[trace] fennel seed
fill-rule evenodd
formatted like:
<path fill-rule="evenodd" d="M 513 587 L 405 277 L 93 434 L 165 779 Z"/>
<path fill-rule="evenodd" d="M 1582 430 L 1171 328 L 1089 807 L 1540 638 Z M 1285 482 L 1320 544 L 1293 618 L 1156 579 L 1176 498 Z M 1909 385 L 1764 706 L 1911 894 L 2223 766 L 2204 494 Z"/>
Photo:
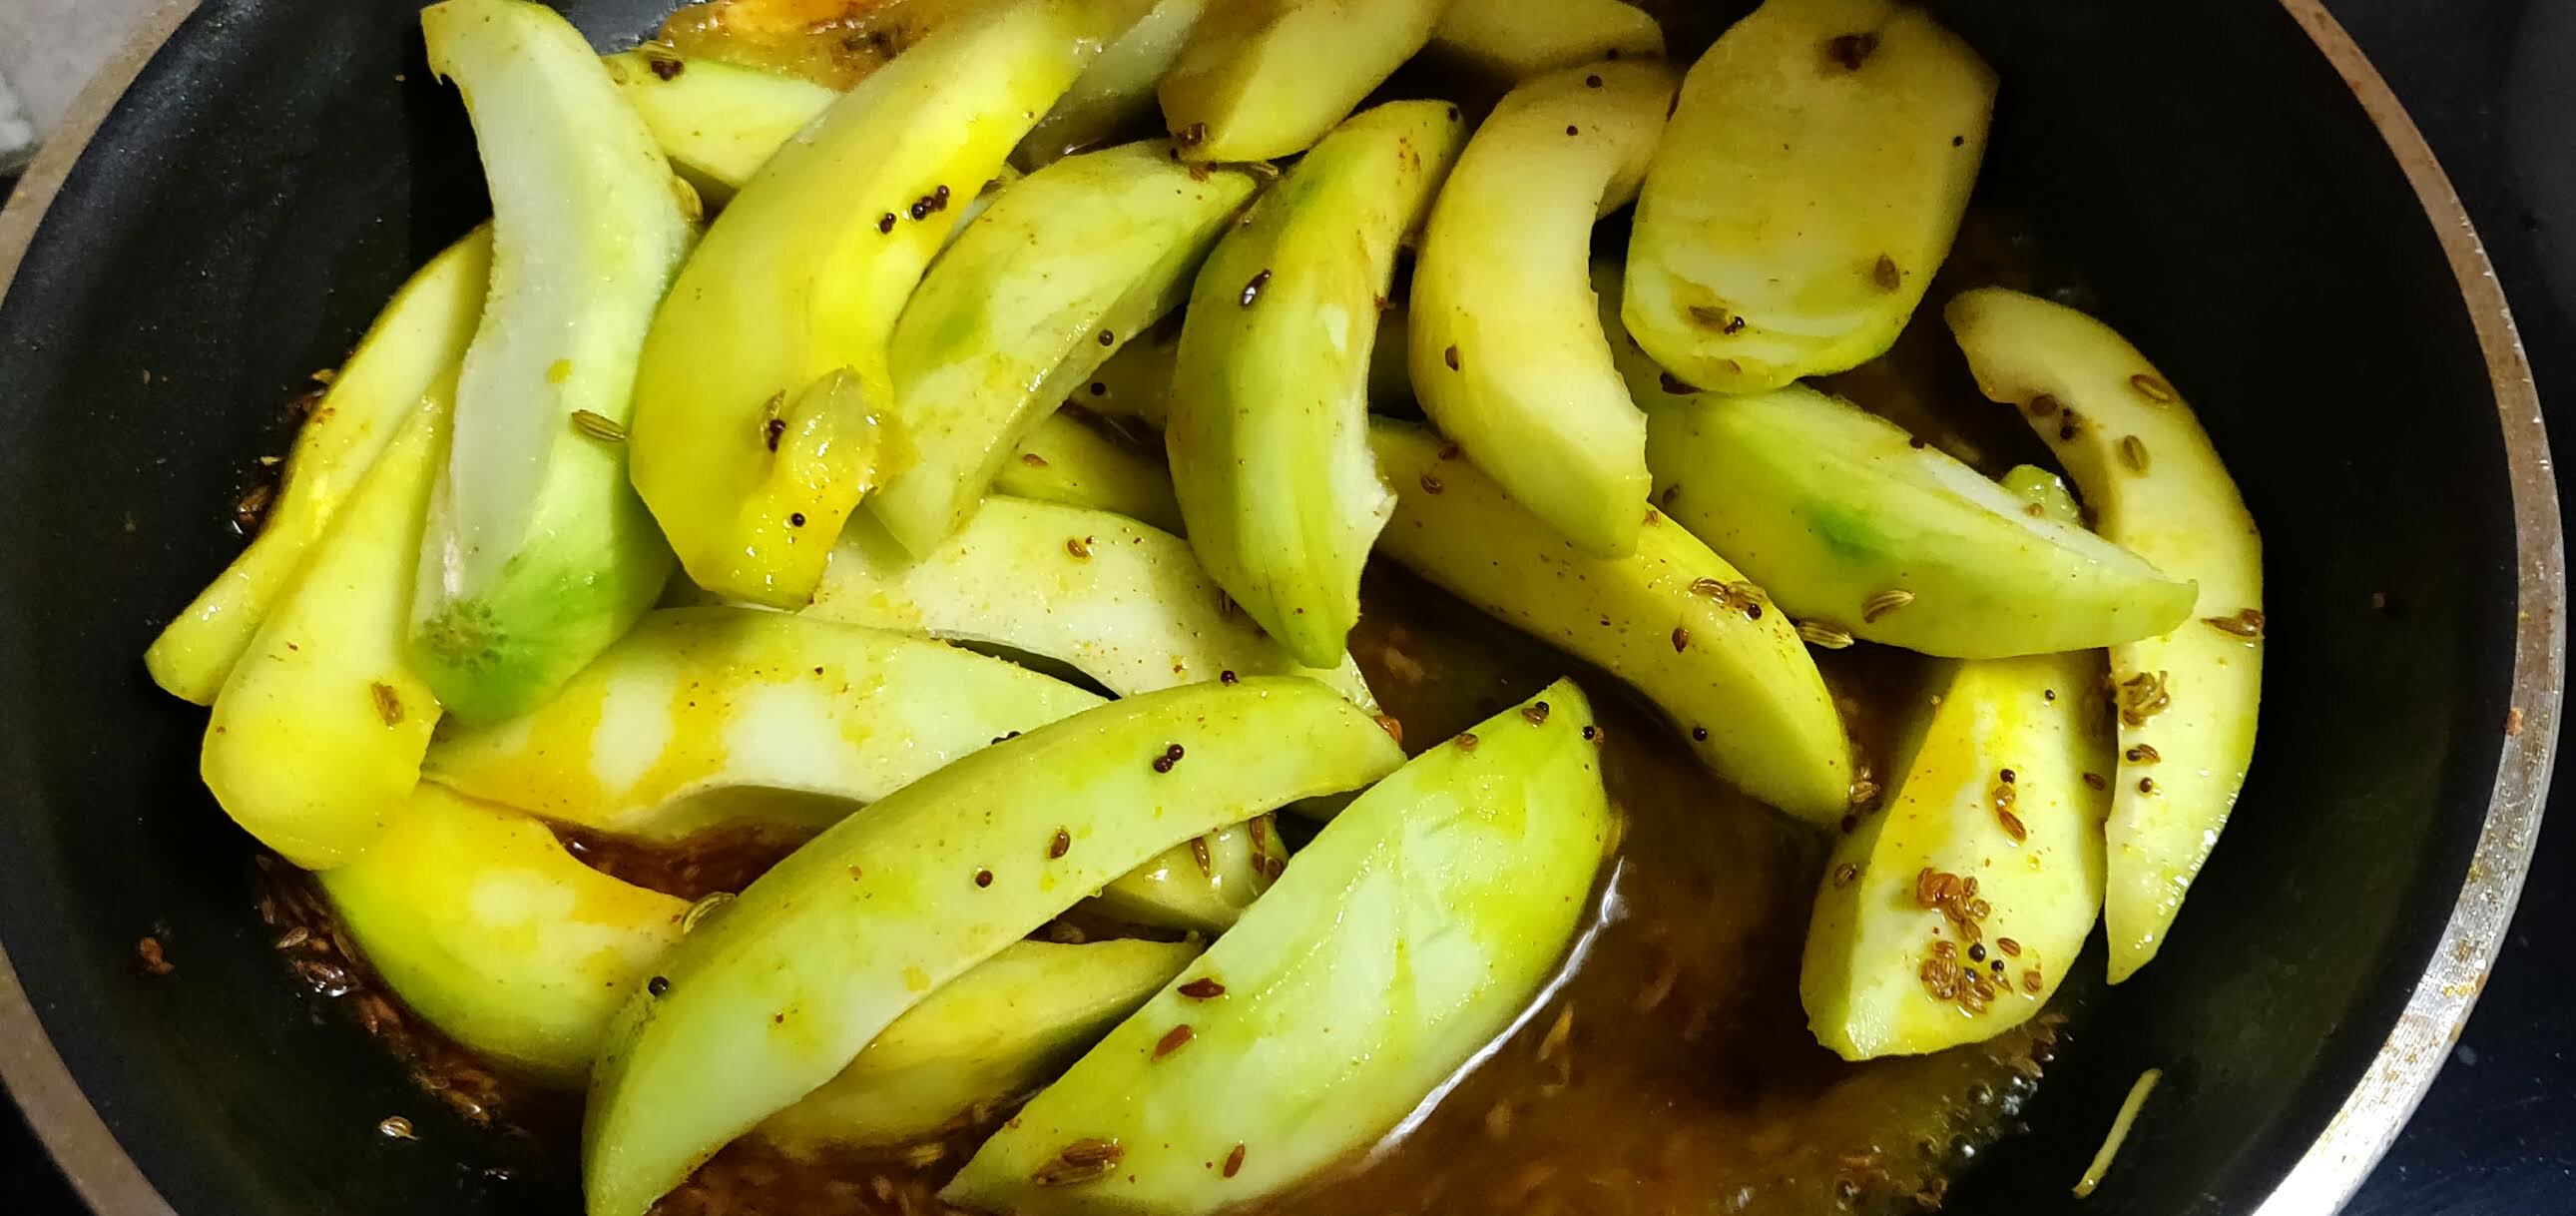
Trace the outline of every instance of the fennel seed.
<path fill-rule="evenodd" d="M 1900 589 L 1890 589 L 1873 595 L 1864 601 L 1862 607 L 1862 618 L 1865 623 L 1874 623 L 1882 617 L 1913 603 L 1916 597 L 1911 591 Z"/>
<path fill-rule="evenodd" d="M 570 416 L 570 422 L 573 429 L 584 436 L 600 442 L 613 444 L 627 442 L 628 432 L 624 426 L 605 416 L 586 409 L 575 409 Z"/>

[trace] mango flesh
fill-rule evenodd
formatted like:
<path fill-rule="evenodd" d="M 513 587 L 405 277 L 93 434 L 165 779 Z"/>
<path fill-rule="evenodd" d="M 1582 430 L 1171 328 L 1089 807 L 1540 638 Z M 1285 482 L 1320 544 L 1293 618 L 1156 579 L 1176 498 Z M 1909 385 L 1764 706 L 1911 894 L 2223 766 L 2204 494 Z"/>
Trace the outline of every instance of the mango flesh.
<path fill-rule="evenodd" d="M 1515 81 L 1608 59 L 1663 59 L 1666 50 L 1661 28 L 1652 15 L 1621 0 L 1453 0 L 1435 28 L 1430 47 L 1482 72 Z"/>
<path fill-rule="evenodd" d="M 1122 515 L 1175 535 L 1185 528 L 1168 469 L 1160 453 L 1143 450 L 1063 411 L 1043 419 L 1021 440 L 1011 458 L 1004 461 L 992 487 L 994 494 Z"/>
<path fill-rule="evenodd" d="M 1034 930 L 1109 880 L 1192 836 L 1302 798 L 1353 789 L 1396 769 L 1402 752 L 1369 714 L 1309 679 L 1266 678 L 1183 687 L 1114 702 L 962 758 L 834 826 L 775 867 L 684 940 L 662 965 L 663 982 L 632 1000 L 612 1031 L 594 1077 L 584 1131 L 584 1186 L 592 1216 L 638 1216 L 724 1144 L 827 1082 L 891 1023 L 935 989 Z"/>
<path fill-rule="evenodd" d="M 604 57 L 615 82 L 671 162 L 708 202 L 721 204 L 739 190 L 779 148 L 841 96 L 839 92 L 798 76 L 654 49 L 638 49 Z"/>
<path fill-rule="evenodd" d="M 1883 805 L 1838 839 L 1819 892 L 1802 964 L 1801 993 L 1817 1041 L 1848 1059 L 1927 1053 L 1987 1039 L 2038 1014 L 2073 964 L 2091 930 L 2103 897 L 2102 824 L 2111 796 L 2099 786 L 2112 761 L 2109 724 L 2086 714 L 2103 669 L 2099 652 L 2083 652 L 1943 664 L 1919 701 Z"/>
<path fill-rule="evenodd" d="M 995 177 L 1011 147 L 1064 90 L 1125 16 L 1113 0 L 1009 0 L 955 19 L 860 83 L 770 158 L 714 223 L 678 278 L 645 343 L 630 444 L 634 482 L 695 583 L 735 601 L 792 608 L 810 599 L 835 538 L 861 499 L 903 457 L 899 437 L 885 434 L 883 422 L 894 402 L 886 349 L 902 308 L 951 228 L 945 211 Z"/>
<path fill-rule="evenodd" d="M 1636 552 L 1617 560 L 1590 557 L 1509 499 L 1495 483 L 1429 433 L 1404 424 L 1378 419 L 1371 432 L 1381 466 L 1400 495 L 1396 515 L 1378 542 L 1380 553 L 1491 616 L 1558 646 L 1632 684 L 1684 732 L 1701 762 L 1749 794 L 1796 817 L 1832 826 L 1851 809 L 1851 747 L 1831 696 L 1794 626 L 1755 585 L 1678 525 L 1645 507 Z"/>
<path fill-rule="evenodd" d="M 458 381 L 449 448 L 420 558 L 412 615 L 411 660 L 453 715 L 484 722 L 533 708 L 618 636 L 656 599 L 671 568 L 670 553 L 628 483 L 625 446 L 586 435 L 581 417 L 614 429 L 628 420 L 644 332 L 695 232 L 665 159 L 584 38 L 550 8 L 521 0 L 446 0 L 421 13 L 430 65 L 457 85 L 473 118 L 494 210 L 490 290 Z"/>
<path fill-rule="evenodd" d="M 1195 1216 L 1260 1198 L 1369 1147 L 1516 1017 L 1558 964 L 1581 916 L 1612 830 L 1587 700 L 1571 681 L 1560 681 L 1528 701 L 1425 753 L 1354 801 L 1298 855 L 1273 891 L 1166 989 L 1104 1039 L 983 1146 L 942 1197 L 981 1209 L 1030 1214 L 1107 1213 Z M 1114 1162 L 1074 1157 L 1068 1145 L 1115 1144 Z"/>
<path fill-rule="evenodd" d="M 491 252 L 490 229 L 480 228 L 424 265 L 395 293 L 309 413 L 289 455 L 281 488 L 250 545 L 162 631 L 144 655 L 147 668 L 162 689 L 195 704 L 211 705 L 239 658 L 340 508 L 436 382 L 453 377 L 472 337 L 486 291 Z"/>
<path fill-rule="evenodd" d="M 1225 933 L 1269 888 L 1290 857 L 1271 815 L 1215 830 L 1186 845 L 1169 850 L 1107 885 L 1089 905 L 1115 920 L 1211 935 Z"/>
<path fill-rule="evenodd" d="M 1356 115 L 1323 139 L 1228 232 L 1200 271 L 1182 330 L 1165 436 L 1171 471 L 1193 550 L 1218 584 L 1273 637 L 1311 668 L 1338 665 L 1359 610 L 1359 578 L 1372 542 L 1394 506 L 1367 442 L 1368 387 L 1380 302 L 1388 293 L 1399 242 L 1419 224 L 1466 135 L 1456 108 L 1441 101 L 1394 102 Z"/>
<path fill-rule="evenodd" d="M 1660 133 L 1676 78 L 1658 62 L 1616 62 L 1554 73 L 1523 84 L 1505 97 L 1470 142 L 1431 213 L 1413 280 L 1408 358 L 1414 392 L 1428 417 L 1523 506 L 1590 554 L 1619 557 L 1633 550 L 1651 483 L 1645 455 L 1645 423 L 1618 372 L 1589 282 L 1590 234 L 1595 221 L 1632 198 Z"/>
<path fill-rule="evenodd" d="M 1100 143 L 1132 127 L 1155 108 L 1157 84 L 1179 59 L 1206 11 L 1224 0 L 1158 0 L 1125 33 L 1111 41 L 1021 143 L 1020 158 L 1039 166 Z"/>
<path fill-rule="evenodd" d="M 1206 162 L 1262 161 L 1302 151 L 1324 136 L 1387 77 L 1425 45 L 1448 0 L 1224 0 L 1209 7 L 1180 56 L 1159 82 L 1158 94 L 1166 125 L 1185 158 Z"/>
<path fill-rule="evenodd" d="M 1947 319 L 1985 395 L 2018 408 L 2072 476 L 2103 535 L 2199 588 L 2188 618 L 2170 633 L 2111 647 L 2110 662 L 2121 755 L 2112 783 L 2105 918 L 2112 982 L 2122 981 L 2155 956 L 2198 870 L 2213 849 L 2244 780 L 2256 738 L 2263 652 L 2261 538 L 2235 484 L 2182 395 L 2132 345 L 2099 321 L 2061 305 L 2000 288 L 1960 294 L 1947 308 Z"/>
<path fill-rule="evenodd" d="M 1991 658 L 2090 649 L 2162 634 L 2186 619 L 2196 592 L 2123 549 L 2075 525 L 2030 515 L 2023 500 L 1940 450 L 1918 443 L 1894 424 L 1801 385 L 1739 397 L 1706 395 L 1650 415 L 1648 453 L 1663 509 L 1760 584 L 1795 618 L 1829 625 L 1864 639 L 1944 657 Z"/>
<path fill-rule="evenodd" d="M 723 607 L 655 611 L 537 712 L 491 725 L 454 730 L 435 742 L 424 765 L 427 777 L 465 794 L 603 833 L 668 842 L 714 826 L 754 823 L 806 835 L 974 750 L 1101 703 L 1096 695 L 1012 664 L 932 641 L 801 616 Z"/>
<path fill-rule="evenodd" d="M 1691 70 L 1639 200 L 1627 259 L 1626 327 L 1661 366 L 1697 389 L 1730 393 L 1764 392 L 1805 376 L 1848 370 L 1886 351 L 1919 303 L 1951 245 L 1977 175 L 1996 89 L 1995 76 L 1974 51 L 1914 6 L 1894 0 L 1770 0 L 1727 31 Z"/>
<path fill-rule="evenodd" d="M 924 553 L 964 522 L 1003 468 L 1020 438 L 1088 380 L 1121 337 L 1131 336 L 1183 302 L 1192 273 L 1257 186 L 1249 172 L 1181 166 L 1160 140 L 1064 158 L 1012 185 L 941 257 L 906 307 L 890 345 L 896 400 L 892 418 L 911 450 L 911 459 L 866 504 L 876 520 L 912 553 Z"/>
<path fill-rule="evenodd" d="M 242 828 L 299 867 L 320 871 L 356 859 L 398 818 L 414 785 L 442 708 L 424 680 L 407 664 L 405 641 L 412 581 L 451 406 L 452 378 L 410 409 L 394 436 L 317 541 L 313 552 L 261 625 L 215 699 L 201 756 L 201 775 L 218 802 Z"/>

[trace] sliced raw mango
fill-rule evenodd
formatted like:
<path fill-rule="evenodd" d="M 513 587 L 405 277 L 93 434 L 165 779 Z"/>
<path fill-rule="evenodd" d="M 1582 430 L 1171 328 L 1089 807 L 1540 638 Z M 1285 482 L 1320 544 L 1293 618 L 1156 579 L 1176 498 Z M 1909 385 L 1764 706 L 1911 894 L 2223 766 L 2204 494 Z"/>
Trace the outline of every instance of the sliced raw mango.
<path fill-rule="evenodd" d="M 630 445 L 635 483 L 695 583 L 730 599 L 779 607 L 800 607 L 812 594 L 835 538 L 860 501 L 902 457 L 902 438 L 884 433 L 893 398 L 886 348 L 903 306 L 950 230 L 950 210 L 995 176 L 1010 149 L 1082 69 L 1123 17 L 1118 0 L 1004 0 L 951 21 L 862 82 L 770 158 L 719 217 L 680 275 L 645 344 Z"/>
<path fill-rule="evenodd" d="M 2196 594 L 2191 584 L 2168 578 L 2140 557 L 2078 526 L 2027 513 L 2027 501 L 1894 424 L 1804 386 L 1737 397 L 1707 395 L 1651 414 L 1648 452 L 1662 509 L 1745 572 L 1798 620 L 1822 622 L 1864 639 L 1945 657 L 1990 658 L 2090 649 L 2162 634 L 2185 620 Z"/>
<path fill-rule="evenodd" d="M 1148 428 L 1160 429 L 1167 419 L 1181 326 L 1168 319 L 1120 347 L 1094 371 L 1090 382 L 1072 396 L 1077 404 L 1105 417 L 1129 420 Z"/>
<path fill-rule="evenodd" d="M 2098 785 L 2112 760 L 2108 723 L 2085 719 L 2103 668 L 2099 652 L 2086 652 L 1944 664 L 1919 700 L 1883 806 L 1839 838 L 1820 888 L 1805 949 L 1800 990 L 1817 1040 L 1847 1059 L 1932 1052 L 1989 1038 L 2036 1015 L 2076 960 L 2101 906 L 2103 891 L 2102 823 L 2111 795 Z"/>
<path fill-rule="evenodd" d="M 722 203 L 751 178 L 772 154 L 840 97 L 839 92 L 798 76 L 647 47 L 605 57 L 613 79 L 670 161 L 709 202 Z"/>
<path fill-rule="evenodd" d="M 1184 323 L 1165 435 L 1171 470 L 1192 546 L 1209 573 L 1257 623 L 1310 667 L 1338 665 L 1359 610 L 1359 578 L 1371 544 L 1394 506 L 1367 442 L 1368 389 L 1380 302 L 1387 298 L 1399 242 L 1418 226 L 1465 136 L 1457 108 L 1438 101 L 1392 102 L 1357 115 L 1325 137 L 1227 233 L 1199 273 Z"/>
<path fill-rule="evenodd" d="M 1076 945 L 1019 941 L 937 989 L 883 1031 L 831 1081 L 762 1123 L 756 1134 L 791 1151 L 812 1151 L 828 1146 L 875 1147 L 920 1139 L 1043 1084 L 1160 989 L 1201 953 L 1198 943 L 1115 940 Z"/>
<path fill-rule="evenodd" d="M 311 556 L 271 610 L 216 697 L 201 756 L 201 776 L 224 810 L 254 837 L 300 867 L 321 871 L 357 858 L 401 815 L 442 710 L 427 684 L 406 664 L 404 644 L 412 581 L 439 460 L 444 452 L 453 383 L 450 377 L 413 406 L 386 447 L 320 536 Z"/>
<path fill-rule="evenodd" d="M 1588 278 L 1592 228 L 1598 218 L 1632 198 L 1658 138 L 1676 81 L 1671 69 L 1654 62 L 1617 62 L 1548 74 L 1511 91 L 1475 133 L 1432 212 L 1413 279 L 1409 359 L 1413 389 L 1427 416 L 1520 504 L 1589 553 L 1613 557 L 1633 551 L 1651 481 L 1645 455 L 1645 423 L 1617 369 Z"/>
<path fill-rule="evenodd" d="M 461 792 L 597 832 L 673 841 L 709 827 L 755 823 L 808 835 L 975 749 L 1092 707 L 1102 699 L 1056 679 L 935 641 L 798 615 L 724 607 L 666 609 L 650 614 L 547 704 L 520 718 L 452 731 L 436 741 L 423 767 L 427 777 Z"/>
<path fill-rule="evenodd" d="M 1147 451 L 1062 411 L 1047 416 L 1023 438 L 992 484 L 995 494 L 1123 515 L 1176 535 L 1184 529 L 1181 513 L 1167 467 L 1160 453 Z"/>
<path fill-rule="evenodd" d="M 457 85 L 473 118 L 494 210 L 490 292 L 459 377 L 449 455 L 432 507 L 412 609 L 411 659 L 452 714 L 487 722 L 537 705 L 621 634 L 657 598 L 671 568 L 670 553 L 628 483 L 625 446 L 605 438 L 627 421 L 644 332 L 694 234 L 665 159 L 582 35 L 552 9 L 522 0 L 446 0 L 421 12 L 430 65 Z"/>
<path fill-rule="evenodd" d="M 1022 142 L 1021 157 L 1040 165 L 1098 144 L 1133 127 L 1154 110 L 1157 84 L 1179 59 L 1203 15 L 1222 0 L 1158 0 L 1126 33 L 1111 41 Z"/>
<path fill-rule="evenodd" d="M 1191 1216 L 1254 1201 L 1368 1148 L 1513 1020 L 1558 964 L 1580 918 L 1612 830 L 1587 701 L 1572 682 L 1559 682 L 1529 701 L 1422 755 L 1360 797 L 1300 852 L 1277 887 L 1175 982 L 1115 1030 L 987 1142 L 942 1196 L 973 1208 L 1039 1215 L 1107 1212 Z"/>
<path fill-rule="evenodd" d="M 2121 336 L 2095 319 L 2061 305 L 2001 288 L 1963 292 L 1947 308 L 1947 319 L 1985 395 L 2018 408 L 2072 476 L 2103 535 L 2199 589 L 2188 619 L 2169 634 L 2111 647 L 2109 663 L 2120 720 L 2120 758 L 2109 821 L 2105 921 L 2113 983 L 2151 961 L 2221 831 L 2244 780 L 2255 742 L 2263 652 L 2261 539 L 2233 481 L 2191 410 L 2168 380 Z"/>
<path fill-rule="evenodd" d="M 1065 158 L 1014 184 L 942 256 L 913 296 L 893 334 L 894 425 L 906 439 L 912 459 L 866 502 L 875 519 L 912 553 L 926 553 L 970 516 L 1022 437 L 1083 385 L 1120 339 L 1134 335 L 1183 302 L 1192 273 L 1258 182 L 1247 171 L 1183 166 L 1159 139 Z"/>
<path fill-rule="evenodd" d="M 1278 678 L 1200 684 L 1116 701 L 963 758 L 834 826 L 779 864 L 681 942 L 615 1024 L 594 1075 L 584 1133 L 584 1186 L 591 1216 L 638 1216 L 719 1148 L 832 1079 L 877 1035 L 932 992 L 1040 926 L 1109 880 L 1194 835 L 1255 816 L 1291 800 L 1349 790 L 1395 770 L 1402 754 L 1372 716 L 1313 680 Z"/>
<path fill-rule="evenodd" d="M 1379 540 L 1379 552 L 1495 618 L 1555 644 L 1631 683 L 1686 733 L 1702 762 L 1755 797 L 1802 819 L 1833 825 L 1850 811 L 1851 748 L 1831 695 L 1788 615 L 1775 609 L 1758 587 L 1677 524 L 1638 506 L 1648 520 L 1630 557 L 1591 558 L 1508 498 L 1500 487 L 1434 436 L 1413 426 L 1379 419 L 1371 434 L 1382 468 L 1399 492 L 1398 512 Z"/>
<path fill-rule="evenodd" d="M 252 543 L 159 635 L 144 656 L 148 670 L 164 690 L 199 705 L 210 704 L 268 614 L 346 499 L 436 381 L 454 375 L 474 331 L 486 291 L 491 249 L 489 228 L 480 228 L 423 266 L 393 297 L 311 410 L 288 456 L 283 484 Z"/>
<path fill-rule="evenodd" d="M 1213 162 L 1265 160 L 1302 151 L 1319 139 L 1426 43 L 1449 0 L 1228 0 L 1212 5 L 1157 89 L 1165 122 L 1185 158 Z"/>
<path fill-rule="evenodd" d="M 1605 60 L 1663 58 L 1665 45 L 1660 25 L 1648 12 L 1620 0 L 1453 0 L 1433 31 L 1431 46 L 1484 72 L 1514 81 Z"/>
<path fill-rule="evenodd" d="M 347 932 L 376 973 L 409 1008 L 462 1045 L 493 1061 L 550 1085 L 577 1087 L 585 1078 L 610 1019 L 643 982 L 650 967 L 681 935 L 689 903 L 617 880 L 581 862 L 538 820 L 424 783 L 412 794 L 399 819 L 360 860 L 321 875 L 322 885 Z"/>
<path fill-rule="evenodd" d="M 1268 891 L 1290 857 L 1276 829 L 1274 817 L 1268 815 L 1217 830 L 1164 853 L 1105 887 L 1092 904 L 1112 919 L 1214 935 L 1227 931 L 1252 904 Z"/>
<path fill-rule="evenodd" d="M 1321 681 L 1368 709 L 1376 705 L 1354 663 L 1327 669 L 1306 668 L 1230 604 L 1181 539 L 1123 516 L 1050 504 L 994 497 L 960 530 L 917 561 L 875 527 L 852 527 L 845 536 L 807 613 L 829 620 L 1007 648 L 1063 662 L 1121 695 L 1231 677 L 1292 673 Z"/>
<path fill-rule="evenodd" d="M 1801 376 L 1843 371 L 1885 352 L 1916 308 L 1952 243 L 1977 174 L 1996 88 L 1995 76 L 1968 45 L 1939 26 L 1926 10 L 1897 0 L 1768 0 L 1729 30 L 1691 70 L 1638 204 L 1627 264 L 1626 326 L 1663 367 L 1700 389 L 1741 394 L 1779 387 Z"/>

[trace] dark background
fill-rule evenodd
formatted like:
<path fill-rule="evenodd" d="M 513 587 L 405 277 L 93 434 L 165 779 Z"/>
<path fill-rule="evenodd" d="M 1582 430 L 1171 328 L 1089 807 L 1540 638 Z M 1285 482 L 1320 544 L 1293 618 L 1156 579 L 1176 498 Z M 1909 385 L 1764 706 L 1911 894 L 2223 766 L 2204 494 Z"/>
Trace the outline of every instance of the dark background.
<path fill-rule="evenodd" d="M 2330 5 L 2407 103 L 2466 200 L 2512 302 L 2562 449 L 2576 436 L 2576 0 L 2330 0 Z M 2576 1026 L 2560 996 L 2576 973 L 2576 934 L 2559 931 L 2576 909 L 2576 781 L 2568 781 L 2553 815 L 2503 958 L 2466 1034 L 2414 1123 L 2348 1211 L 2351 1216 L 2576 1216 L 2576 1066 L 2567 1059 Z M 0 1212 L 16 1216 L 79 1216 L 80 1207 L 11 1108 L 0 1119 Z"/>

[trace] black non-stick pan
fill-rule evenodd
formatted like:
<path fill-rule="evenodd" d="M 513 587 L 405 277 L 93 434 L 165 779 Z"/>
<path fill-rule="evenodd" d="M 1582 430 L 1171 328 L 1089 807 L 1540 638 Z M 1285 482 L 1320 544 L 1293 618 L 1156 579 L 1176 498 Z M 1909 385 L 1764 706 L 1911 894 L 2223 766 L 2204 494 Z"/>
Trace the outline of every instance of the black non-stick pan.
<path fill-rule="evenodd" d="M 1979 1160 L 1950 1204 L 1960 1214 L 2328 1213 L 2346 1196 L 2411 1109 L 2476 995 L 2518 892 L 2546 784 L 2560 684 L 2561 540 L 2538 410 L 2502 299 L 2457 200 L 2391 96 L 2314 0 L 1957 0 L 1939 8 L 1999 68 L 2005 90 L 1982 192 L 2088 279 L 2097 306 L 2193 395 L 2267 534 L 2270 640 L 2261 753 L 2227 836 L 2157 966 L 2107 996 L 2026 1114 L 2034 1130 Z M 195 776 L 202 714 L 154 692 L 137 659 L 158 625 L 240 546 L 226 508 L 284 433 L 279 404 L 340 357 L 403 274 L 478 219 L 484 196 L 461 109 L 422 66 L 412 0 L 208 0 L 176 8 L 36 167 L 0 230 L 0 906 L 0 1071 L 83 1193 L 104 1212 L 471 1214 L 576 1211 L 562 1179 L 501 1169 L 510 1147 L 449 1118 L 345 1019 L 317 1017 L 252 911 L 251 844 L 216 809 Z M 2132 1079 L 2148 1066 L 2167 1075 L 2103 1192 L 2080 1202 L 2066 1192 Z M 563 7 L 605 47 L 649 32 L 661 0 L 574 0 Z M 148 976 L 135 948 L 149 934 L 175 969 Z M 417 1142 L 378 1132 L 394 1112 L 416 1120 Z"/>

